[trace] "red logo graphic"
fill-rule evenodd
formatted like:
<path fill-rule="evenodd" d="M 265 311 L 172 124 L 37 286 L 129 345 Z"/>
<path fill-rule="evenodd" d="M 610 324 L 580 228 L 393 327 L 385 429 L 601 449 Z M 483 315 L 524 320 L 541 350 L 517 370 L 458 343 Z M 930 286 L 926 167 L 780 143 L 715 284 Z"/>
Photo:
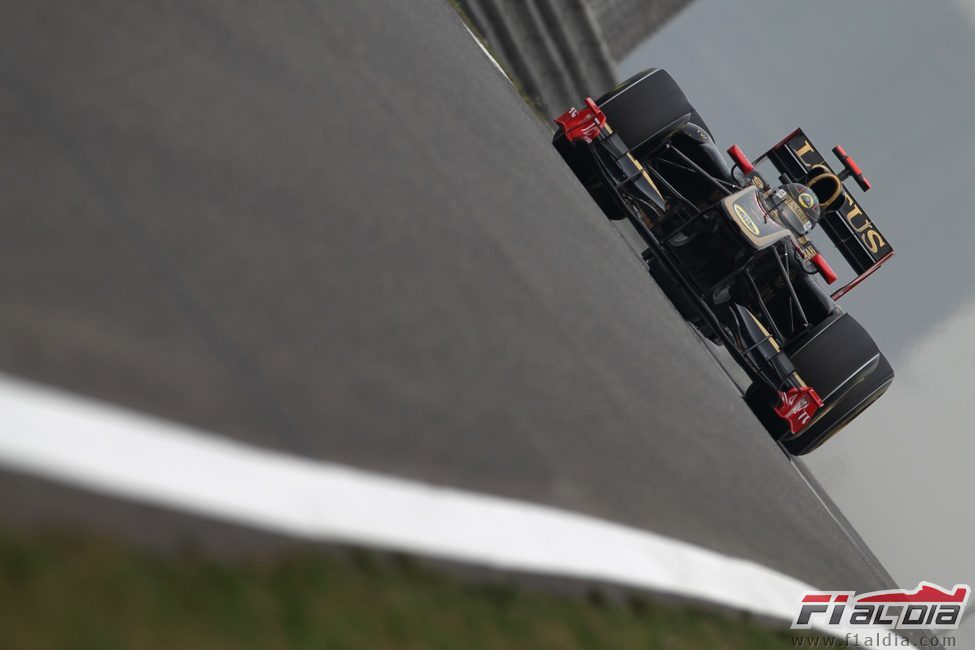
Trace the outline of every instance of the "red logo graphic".
<path fill-rule="evenodd" d="M 970 585 L 958 584 L 949 590 L 932 583 L 922 581 L 914 591 L 896 590 L 871 592 L 858 595 L 854 592 L 811 592 L 803 596 L 798 613 L 792 624 L 792 629 L 805 629 L 835 626 L 875 626 L 896 629 L 957 629 L 965 610 L 971 591 Z"/>

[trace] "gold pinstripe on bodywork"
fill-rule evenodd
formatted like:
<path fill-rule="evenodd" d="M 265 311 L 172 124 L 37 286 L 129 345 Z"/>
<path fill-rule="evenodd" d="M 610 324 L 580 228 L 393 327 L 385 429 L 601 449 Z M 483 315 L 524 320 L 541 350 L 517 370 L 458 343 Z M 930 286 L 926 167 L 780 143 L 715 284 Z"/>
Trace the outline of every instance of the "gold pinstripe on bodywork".
<path fill-rule="evenodd" d="M 644 178 L 650 185 L 658 195 L 663 203 L 666 203 L 662 194 L 642 164 L 627 150 L 626 154 L 629 159 L 642 174 Z M 614 132 L 608 123 L 603 126 L 604 132 L 608 135 L 612 135 Z"/>
<path fill-rule="evenodd" d="M 746 310 L 753 320 L 770 342 L 777 353 L 781 351 L 781 347 L 774 337 L 768 331 L 752 312 L 746 308 Z M 802 387 L 806 387 L 807 385 L 797 371 L 792 374 L 794 374 L 799 383 Z"/>

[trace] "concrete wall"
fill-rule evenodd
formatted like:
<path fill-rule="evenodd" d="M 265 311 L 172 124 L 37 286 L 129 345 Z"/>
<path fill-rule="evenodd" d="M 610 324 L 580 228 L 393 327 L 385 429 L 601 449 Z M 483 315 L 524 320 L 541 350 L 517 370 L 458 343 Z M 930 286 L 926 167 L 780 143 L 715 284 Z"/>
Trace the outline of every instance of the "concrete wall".
<path fill-rule="evenodd" d="M 555 116 L 587 95 L 596 96 L 611 88 L 617 81 L 615 63 L 691 0 L 461 0 L 464 10 L 530 98 L 547 116 Z"/>
<path fill-rule="evenodd" d="M 620 60 L 641 42 L 651 35 L 677 13 L 690 4 L 691 0 L 586 0 L 606 39 L 611 54 L 616 60 Z"/>

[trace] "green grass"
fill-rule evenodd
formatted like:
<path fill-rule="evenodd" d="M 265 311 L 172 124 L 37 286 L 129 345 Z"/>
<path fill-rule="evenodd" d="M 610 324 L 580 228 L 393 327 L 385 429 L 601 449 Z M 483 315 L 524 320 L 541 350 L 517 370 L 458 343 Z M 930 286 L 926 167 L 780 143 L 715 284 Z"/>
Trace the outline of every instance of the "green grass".
<path fill-rule="evenodd" d="M 449 577 L 411 563 L 363 553 L 347 555 L 311 550 L 290 550 L 271 560 L 219 560 L 196 553 L 156 553 L 85 535 L 40 533 L 23 534 L 0 531 L 0 648 L 7 650 L 87 649 L 192 650 L 307 648 L 404 649 L 560 649 L 629 648 L 648 650 L 658 648 L 693 649 L 745 648 L 755 650 L 792 647 L 788 633 L 768 630 L 747 620 L 642 600 L 617 605 L 601 599 L 565 596 L 498 585 L 479 585 Z"/>

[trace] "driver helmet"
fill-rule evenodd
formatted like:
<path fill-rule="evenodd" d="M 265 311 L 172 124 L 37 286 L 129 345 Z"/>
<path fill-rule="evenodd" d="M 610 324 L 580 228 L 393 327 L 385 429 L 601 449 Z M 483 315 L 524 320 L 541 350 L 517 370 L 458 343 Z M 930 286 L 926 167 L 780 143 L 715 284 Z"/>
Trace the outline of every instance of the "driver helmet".
<path fill-rule="evenodd" d="M 816 194 L 807 186 L 797 183 L 788 183 L 773 189 L 769 198 L 774 208 L 778 213 L 782 223 L 799 236 L 803 236 L 813 229 L 820 219 L 820 203 Z"/>

